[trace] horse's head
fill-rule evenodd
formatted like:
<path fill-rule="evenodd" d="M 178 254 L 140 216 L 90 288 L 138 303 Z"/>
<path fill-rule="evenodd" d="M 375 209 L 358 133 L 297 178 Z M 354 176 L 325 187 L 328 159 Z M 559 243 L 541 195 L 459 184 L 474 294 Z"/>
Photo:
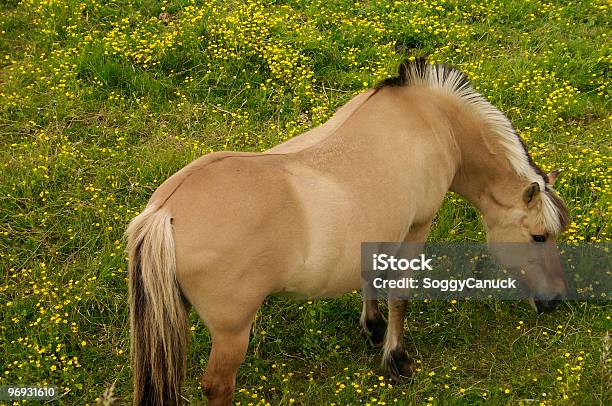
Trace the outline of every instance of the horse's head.
<path fill-rule="evenodd" d="M 487 236 L 491 253 L 500 264 L 512 272 L 529 294 L 531 304 L 538 313 L 551 312 L 566 296 L 568 287 L 555 241 L 555 236 L 564 229 L 568 222 L 567 210 L 562 201 L 551 188 L 559 172 L 555 171 L 547 175 L 545 183 L 535 182 L 525 185 L 522 194 L 514 199 L 515 204 L 498 208 L 498 213 L 486 222 Z"/>

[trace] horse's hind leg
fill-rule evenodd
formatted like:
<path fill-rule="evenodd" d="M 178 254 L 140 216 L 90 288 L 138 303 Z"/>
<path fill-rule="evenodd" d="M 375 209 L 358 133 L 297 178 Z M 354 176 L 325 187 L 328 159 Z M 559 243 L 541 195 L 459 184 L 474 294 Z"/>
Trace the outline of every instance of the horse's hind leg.
<path fill-rule="evenodd" d="M 231 405 L 234 393 L 236 374 L 240 365 L 244 360 L 248 346 L 250 329 L 250 323 L 240 331 L 215 331 L 212 336 L 212 347 L 206 370 L 201 379 L 201 384 L 206 396 L 208 399 L 208 404 L 212 406 L 224 406 Z"/>
<path fill-rule="evenodd" d="M 377 300 L 364 300 L 360 322 L 363 330 L 366 336 L 372 344 L 373 346 L 378 347 L 382 345 L 384 338 L 387 325 L 379 309 Z"/>
<path fill-rule="evenodd" d="M 208 404 L 212 406 L 226 406 L 231 404 L 233 398 L 237 372 L 240 365 L 244 361 L 248 346 L 251 327 L 255 315 L 265 296 L 258 298 L 246 299 L 247 294 L 233 296 L 229 294 L 220 296 L 227 298 L 221 301 L 213 295 L 199 295 L 197 303 L 193 303 L 195 309 L 207 327 L 212 337 L 212 347 L 206 369 L 201 379 L 201 386 L 208 400 Z"/>

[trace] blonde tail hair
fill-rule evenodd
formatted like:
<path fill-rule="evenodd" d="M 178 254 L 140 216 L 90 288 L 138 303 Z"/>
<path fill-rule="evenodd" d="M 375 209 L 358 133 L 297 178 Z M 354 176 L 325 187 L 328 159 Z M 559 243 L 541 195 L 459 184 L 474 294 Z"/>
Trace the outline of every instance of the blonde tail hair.
<path fill-rule="evenodd" d="M 175 274 L 176 270 L 175 251 L 170 214 L 162 208 L 150 206 L 132 220 L 126 232 L 128 238 L 131 358 L 134 376 L 133 406 L 175 406 L 181 404 L 181 388 L 186 366 L 186 352 L 189 341 L 187 311 Z"/>

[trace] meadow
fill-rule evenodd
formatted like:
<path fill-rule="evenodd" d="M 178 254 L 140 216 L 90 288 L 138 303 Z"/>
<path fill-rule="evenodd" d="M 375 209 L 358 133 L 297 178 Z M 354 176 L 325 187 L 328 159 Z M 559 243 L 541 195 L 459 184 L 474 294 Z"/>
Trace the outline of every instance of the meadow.
<path fill-rule="evenodd" d="M 200 155 L 221 150 L 262 151 L 321 123 L 352 96 L 393 74 L 406 53 L 429 55 L 431 61 L 448 63 L 465 71 L 480 92 L 509 116 L 535 160 L 546 170 L 564 169 L 556 188 L 570 207 L 572 224 L 559 240 L 569 242 L 602 242 L 611 241 L 612 187 L 610 2 L 605 0 L 563 1 L 524 0 L 486 1 L 443 0 L 392 1 L 128 0 L 2 0 L 0 12 L 0 385 L 17 384 L 57 385 L 62 395 L 54 405 L 130 404 L 131 376 L 129 361 L 126 254 L 123 233 L 128 221 L 142 210 L 152 192 L 167 177 Z M 608 301 L 566 302 L 554 313 L 538 316 L 523 302 L 414 302 L 407 310 L 407 349 L 420 365 L 414 380 L 393 385 L 380 375 L 380 355 L 359 333 L 360 294 L 354 293 L 332 300 L 299 303 L 270 297 L 257 316 L 246 361 L 238 372 L 237 405 L 404 405 L 481 404 L 601 405 L 612 402 L 611 308 Z M 435 222 L 430 241 L 484 241 L 479 214 L 460 196 L 449 194 Z M 184 396 L 194 405 L 205 403 L 197 382 L 208 356 L 211 341 L 203 324 L 191 314 L 192 345 Z"/>

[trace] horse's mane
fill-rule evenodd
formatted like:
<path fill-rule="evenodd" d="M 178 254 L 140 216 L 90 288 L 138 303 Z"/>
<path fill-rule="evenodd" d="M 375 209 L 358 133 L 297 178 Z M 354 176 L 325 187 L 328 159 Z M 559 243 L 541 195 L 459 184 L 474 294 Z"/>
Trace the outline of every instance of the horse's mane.
<path fill-rule="evenodd" d="M 455 68 L 442 64 L 431 64 L 424 58 L 417 58 L 413 61 L 407 61 L 401 64 L 397 76 L 388 78 L 379 83 L 376 88 L 400 86 L 422 86 L 435 89 L 439 92 L 457 97 L 475 109 L 482 115 L 505 150 L 506 157 L 517 174 L 532 182 L 537 182 L 543 192 L 540 222 L 549 232 L 557 234 L 567 227 L 569 220 L 567 209 L 561 199 L 551 187 L 547 186 L 548 180 L 547 174 L 535 164 L 527 150 L 523 141 L 517 133 L 508 118 L 474 89 L 466 74 Z"/>

